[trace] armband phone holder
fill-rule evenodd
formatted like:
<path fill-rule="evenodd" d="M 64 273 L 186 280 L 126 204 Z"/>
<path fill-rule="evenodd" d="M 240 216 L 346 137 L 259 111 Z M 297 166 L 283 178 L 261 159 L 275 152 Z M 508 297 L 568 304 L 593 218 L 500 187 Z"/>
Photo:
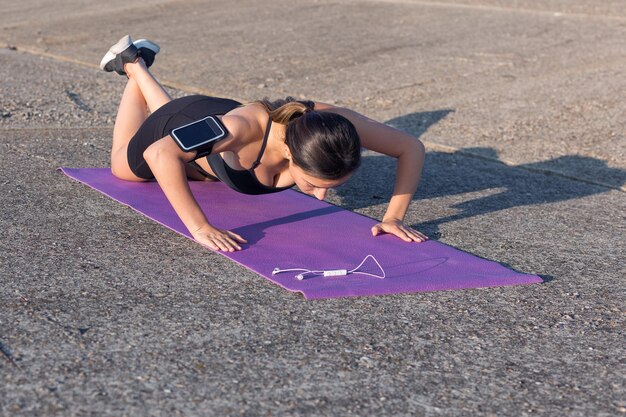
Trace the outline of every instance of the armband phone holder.
<path fill-rule="evenodd" d="M 204 118 L 170 130 L 170 134 L 180 149 L 186 152 L 197 151 L 196 159 L 210 154 L 216 142 L 228 136 L 229 132 L 219 118 L 215 116 L 209 116 Z"/>

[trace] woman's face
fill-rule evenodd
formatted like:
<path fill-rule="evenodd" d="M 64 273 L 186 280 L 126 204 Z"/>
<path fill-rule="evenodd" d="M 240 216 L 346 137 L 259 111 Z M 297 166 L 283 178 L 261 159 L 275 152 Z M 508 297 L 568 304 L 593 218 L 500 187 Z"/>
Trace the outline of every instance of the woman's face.
<path fill-rule="evenodd" d="M 332 180 L 322 179 L 312 176 L 290 161 L 289 164 L 289 171 L 295 183 L 302 192 L 306 194 L 315 196 L 317 199 L 322 200 L 325 198 L 328 189 L 336 187 L 346 182 L 350 178 L 350 174 L 338 180 Z"/>

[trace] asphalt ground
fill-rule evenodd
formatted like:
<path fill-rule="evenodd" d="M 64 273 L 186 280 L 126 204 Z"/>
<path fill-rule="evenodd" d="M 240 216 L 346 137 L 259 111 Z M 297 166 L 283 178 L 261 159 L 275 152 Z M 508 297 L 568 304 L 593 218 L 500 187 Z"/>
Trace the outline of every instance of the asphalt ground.
<path fill-rule="evenodd" d="M 624 328 L 626 205 L 625 1 L 331 1 L 213 2 L 169 1 L 50 2 L 1 2 L 0 65 L 0 414 L 9 416 L 160 415 L 376 415 L 475 416 L 530 415 L 610 416 L 626 414 Z M 199 92 L 246 100 L 290 95 L 341 104 L 415 134 L 427 144 L 428 154 L 422 183 L 406 221 L 435 239 L 519 270 L 543 276 L 540 285 L 346 299 L 307 301 L 204 249 L 55 171 L 58 166 L 107 167 L 113 122 L 124 79 L 96 69 L 107 47 L 125 34 L 154 39 L 163 47 L 153 70 L 176 96 Z M 357 176 L 328 196 L 331 202 L 375 218 L 383 216 L 394 173 L 394 162 L 388 158 L 368 152 Z"/>

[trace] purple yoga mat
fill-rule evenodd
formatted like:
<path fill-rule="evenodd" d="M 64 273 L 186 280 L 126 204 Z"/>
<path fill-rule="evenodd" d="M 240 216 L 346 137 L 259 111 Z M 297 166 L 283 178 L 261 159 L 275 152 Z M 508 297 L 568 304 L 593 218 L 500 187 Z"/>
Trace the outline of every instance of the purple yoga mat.
<path fill-rule="evenodd" d="M 527 284 L 543 282 L 539 276 L 515 272 L 497 263 L 480 258 L 438 242 L 408 243 L 389 235 L 372 237 L 370 230 L 377 221 L 291 190 L 273 194 L 254 196 L 240 194 L 217 182 L 190 182 L 191 190 L 212 224 L 219 228 L 232 230 L 248 240 L 243 250 L 231 253 L 218 252 L 288 290 L 302 292 L 307 299 L 344 297 Z M 159 223 L 183 235 L 192 238 L 155 182 L 139 183 L 123 181 L 113 177 L 109 168 L 72 169 L 60 168 L 65 174 L 132 208 Z M 357 274 L 339 277 L 308 276 L 303 280 L 295 279 L 296 271 L 272 275 L 274 268 L 305 268 L 314 270 L 355 268 L 368 254 L 373 255 L 385 270 L 387 278 L 381 279 Z M 362 269 L 375 273 L 378 269 L 370 259 Z"/>

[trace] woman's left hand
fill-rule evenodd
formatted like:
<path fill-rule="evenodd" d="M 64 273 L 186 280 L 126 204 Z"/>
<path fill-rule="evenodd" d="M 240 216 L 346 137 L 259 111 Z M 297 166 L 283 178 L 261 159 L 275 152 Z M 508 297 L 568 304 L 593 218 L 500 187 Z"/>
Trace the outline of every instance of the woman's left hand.
<path fill-rule="evenodd" d="M 403 224 L 401 220 L 384 220 L 375 226 L 371 229 L 373 237 L 374 236 L 385 233 L 393 234 L 406 242 L 422 242 L 429 239 L 424 234 Z"/>

